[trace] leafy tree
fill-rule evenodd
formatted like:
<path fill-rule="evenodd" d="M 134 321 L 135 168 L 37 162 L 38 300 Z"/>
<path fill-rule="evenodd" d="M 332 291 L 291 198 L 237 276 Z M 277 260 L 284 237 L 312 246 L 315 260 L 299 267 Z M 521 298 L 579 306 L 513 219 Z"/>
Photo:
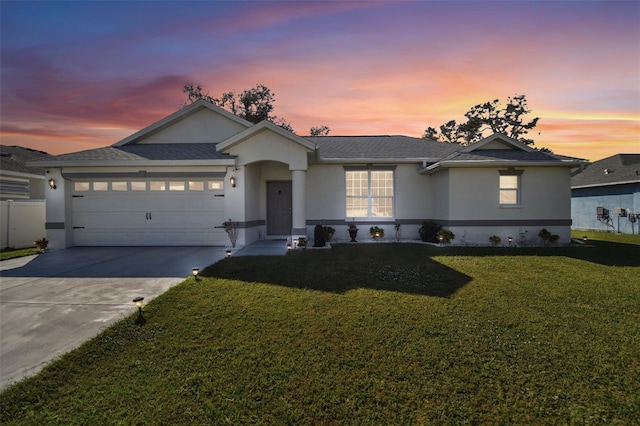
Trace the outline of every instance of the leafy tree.
<path fill-rule="evenodd" d="M 330 129 L 328 126 L 324 125 L 317 127 L 311 127 L 310 132 L 310 136 L 328 136 Z"/>
<path fill-rule="evenodd" d="M 272 115 L 274 108 L 275 96 L 268 87 L 258 84 L 254 88 L 243 90 L 240 94 L 233 91 L 225 92 L 219 98 L 215 98 L 207 92 L 205 93 L 201 85 L 188 82 L 183 85 L 183 93 L 187 94 L 188 101 L 185 105 L 195 102 L 199 100 L 203 100 L 226 109 L 236 115 L 250 122 L 255 123 L 265 120 L 270 121 L 282 128 L 293 133 L 294 130 L 290 122 L 283 118 Z M 311 129 L 318 129 L 326 135 L 329 131 L 328 127 L 324 125 L 320 127 Z"/>
<path fill-rule="evenodd" d="M 525 116 L 531 112 L 527 105 L 526 95 L 522 94 L 512 97 L 508 97 L 506 105 L 502 107 L 498 99 L 473 106 L 465 115 L 467 122 L 459 123 L 452 119 L 439 127 L 439 131 L 432 127 L 427 127 L 422 138 L 437 140 L 443 142 L 467 145 L 478 141 L 492 133 L 502 133 L 527 145 L 534 144 L 533 140 L 526 137 L 527 133 L 538 124 L 539 116 L 528 122 L 525 121 Z"/>

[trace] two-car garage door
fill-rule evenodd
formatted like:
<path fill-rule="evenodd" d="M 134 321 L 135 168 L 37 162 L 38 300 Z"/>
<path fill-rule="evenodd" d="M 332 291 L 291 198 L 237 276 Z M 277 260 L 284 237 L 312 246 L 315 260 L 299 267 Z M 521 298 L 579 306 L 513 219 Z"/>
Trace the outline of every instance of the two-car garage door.
<path fill-rule="evenodd" d="M 224 245 L 226 241 L 226 233 L 220 227 L 224 220 L 224 203 L 222 181 L 192 180 L 152 180 L 148 181 L 137 180 L 103 181 L 75 181 L 71 199 L 74 246 L 154 246 L 159 245 L 196 246 Z"/>

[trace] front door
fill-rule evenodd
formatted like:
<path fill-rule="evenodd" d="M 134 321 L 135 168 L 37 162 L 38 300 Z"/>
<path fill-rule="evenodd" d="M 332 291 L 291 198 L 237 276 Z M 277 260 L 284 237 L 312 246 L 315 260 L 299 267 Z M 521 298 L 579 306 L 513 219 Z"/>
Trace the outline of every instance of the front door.
<path fill-rule="evenodd" d="M 291 233 L 292 221 L 292 186 L 289 180 L 284 182 L 267 182 L 267 235 L 288 235 Z"/>

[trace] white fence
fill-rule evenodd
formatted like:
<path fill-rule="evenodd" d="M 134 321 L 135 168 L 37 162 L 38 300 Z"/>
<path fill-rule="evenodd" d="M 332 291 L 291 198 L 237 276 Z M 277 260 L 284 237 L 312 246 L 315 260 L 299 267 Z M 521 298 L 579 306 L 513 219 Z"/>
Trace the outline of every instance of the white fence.
<path fill-rule="evenodd" d="M 34 246 L 33 242 L 46 236 L 45 225 L 46 209 L 44 200 L 25 200 L 17 201 L 10 200 L 6 201 L 0 201 L 0 248 L 22 248 Z"/>

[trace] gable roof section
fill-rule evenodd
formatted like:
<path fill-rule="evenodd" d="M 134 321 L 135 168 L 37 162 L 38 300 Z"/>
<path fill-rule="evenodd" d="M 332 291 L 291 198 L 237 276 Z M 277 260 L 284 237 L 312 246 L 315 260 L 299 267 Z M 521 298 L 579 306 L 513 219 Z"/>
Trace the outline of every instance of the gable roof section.
<path fill-rule="evenodd" d="M 431 174 L 446 168 L 455 167 L 497 167 L 550 166 L 577 167 L 584 164 L 585 160 L 548 153 L 531 148 L 514 139 L 502 134 L 494 134 L 474 144 L 465 147 L 443 158 L 439 161 L 422 169 L 421 173 Z M 482 149 L 489 144 L 493 146 L 505 146 L 497 150 L 496 148 Z"/>
<path fill-rule="evenodd" d="M 305 138 L 318 146 L 318 157 L 320 162 L 331 162 L 335 163 L 344 162 L 422 162 L 435 161 L 459 149 L 459 146 L 425 139 L 397 135 L 391 136 L 322 136 Z"/>
<path fill-rule="evenodd" d="M 18 146 L 14 146 L 0 145 L 0 171 L 5 175 L 11 175 L 19 177 L 32 178 L 44 178 L 45 170 L 40 168 L 27 166 L 27 162 L 50 156 L 44 152 Z"/>
<path fill-rule="evenodd" d="M 234 157 L 219 153 L 216 149 L 216 144 L 198 143 L 181 143 L 179 144 L 137 144 L 107 147 L 50 157 L 30 163 L 39 167 L 72 166 L 126 166 L 193 165 L 234 165 Z"/>
<path fill-rule="evenodd" d="M 151 125 L 114 144 L 113 146 L 120 146 L 134 144 L 145 138 L 150 136 L 170 127 L 176 123 L 203 109 L 207 109 L 220 115 L 245 127 L 251 127 L 253 124 L 220 107 L 216 106 L 209 102 L 203 100 L 199 100 L 181 109 Z"/>
<path fill-rule="evenodd" d="M 217 144 L 217 151 L 222 152 L 250 138 L 263 131 L 271 131 L 289 140 L 302 146 L 310 151 L 315 151 L 316 147 L 315 144 L 280 127 L 269 121 L 264 120 L 224 141 Z"/>
<path fill-rule="evenodd" d="M 600 186 L 616 185 L 632 183 L 640 183 L 640 154 L 617 154 L 595 162 L 588 165 L 579 173 L 572 177 L 572 189 Z"/>

